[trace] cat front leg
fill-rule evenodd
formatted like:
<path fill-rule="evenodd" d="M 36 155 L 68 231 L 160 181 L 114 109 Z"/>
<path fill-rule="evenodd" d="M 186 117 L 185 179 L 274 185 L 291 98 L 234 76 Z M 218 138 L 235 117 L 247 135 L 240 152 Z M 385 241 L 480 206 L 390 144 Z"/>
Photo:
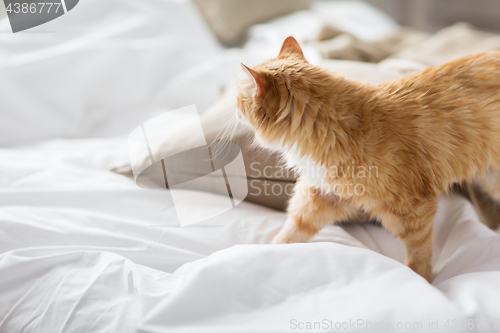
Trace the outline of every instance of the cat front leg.
<path fill-rule="evenodd" d="M 288 218 L 280 232 L 273 238 L 272 243 L 277 244 L 302 242 L 306 242 L 312 238 L 317 232 L 327 225 L 339 221 L 347 220 L 351 216 L 355 216 L 358 210 L 349 199 L 342 199 L 333 194 L 323 194 L 318 189 L 311 187 L 303 180 L 299 180 L 296 184 L 294 190 L 294 194 L 290 201 L 288 208 Z"/>
<path fill-rule="evenodd" d="M 432 261 L 433 239 L 433 222 L 435 214 L 437 210 L 437 199 L 435 200 L 423 200 L 417 203 L 413 201 L 406 207 L 400 207 L 385 208 L 383 213 L 379 215 L 383 226 L 397 238 L 402 241 L 405 249 L 405 260 L 404 262 L 407 266 L 430 282 L 432 279 Z"/>

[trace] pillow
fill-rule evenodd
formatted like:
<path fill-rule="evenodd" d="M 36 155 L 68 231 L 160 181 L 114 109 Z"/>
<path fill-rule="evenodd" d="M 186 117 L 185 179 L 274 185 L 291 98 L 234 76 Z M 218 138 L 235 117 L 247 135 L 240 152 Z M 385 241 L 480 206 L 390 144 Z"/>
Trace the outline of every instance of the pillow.
<path fill-rule="evenodd" d="M 236 45 L 243 41 L 247 29 L 254 24 L 269 20 L 295 11 L 309 9 L 311 0 L 254 0 L 250 1 L 246 0 L 193 0 L 214 33 L 221 42 L 228 45 Z"/>
<path fill-rule="evenodd" d="M 253 132 L 251 128 L 239 125 L 227 138 L 240 147 L 245 164 L 247 176 L 248 194 L 245 200 L 279 210 L 285 210 L 289 198 L 293 192 L 293 186 L 297 177 L 294 173 L 284 168 L 280 155 L 261 149 L 252 146 L 253 140 Z M 227 123 L 235 120 L 236 106 L 236 89 L 234 85 L 230 85 L 225 91 L 219 100 L 208 110 L 200 116 L 201 124 L 207 143 L 211 143 L 220 139 L 227 139 L 222 137 Z M 373 64 L 350 61 L 327 60 L 322 62 L 320 66 L 338 74 L 343 74 L 348 78 L 369 83 L 376 84 L 386 80 L 403 76 L 401 71 Z M 171 154 L 175 151 L 183 151 L 192 146 L 192 142 L 199 125 L 193 124 L 185 124 L 181 131 L 176 131 L 177 135 L 166 135 L 163 139 L 166 144 L 163 145 L 163 151 L 166 156 Z M 131 170 L 129 166 L 112 170 L 121 174 L 131 176 Z M 164 178 L 160 177 L 158 182 L 162 182 Z"/>

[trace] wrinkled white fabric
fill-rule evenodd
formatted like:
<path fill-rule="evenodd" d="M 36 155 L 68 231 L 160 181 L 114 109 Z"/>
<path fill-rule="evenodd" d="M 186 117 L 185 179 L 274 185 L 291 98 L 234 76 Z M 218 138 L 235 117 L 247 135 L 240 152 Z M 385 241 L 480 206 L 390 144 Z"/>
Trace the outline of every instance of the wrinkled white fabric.
<path fill-rule="evenodd" d="M 498 235 L 480 223 L 471 205 L 460 197 L 441 198 L 435 222 L 434 279 L 432 286 L 401 263 L 404 256 L 401 244 L 380 227 L 373 225 L 327 226 L 309 244 L 267 245 L 285 220 L 286 214 L 246 203 L 214 219 L 223 226 L 196 226 L 180 229 L 168 191 L 144 190 L 136 187 L 132 181 L 108 171 L 109 166 L 127 160 L 126 139 L 86 139 L 74 141 L 57 140 L 33 147 L 0 150 L 0 173 L 2 181 L 0 195 L 0 332 L 16 332 L 23 328 L 29 332 L 132 332 L 137 328 L 142 332 L 195 332 L 274 331 L 292 330 L 291 321 L 312 322 L 325 319 L 341 322 L 356 320 L 397 323 L 438 321 L 443 325 L 448 320 L 482 320 L 498 318 L 500 306 L 500 240 Z"/>
<path fill-rule="evenodd" d="M 208 83 L 193 79 L 193 73 L 203 72 L 203 68 L 213 67 L 222 48 L 207 27 L 194 5 L 187 0 L 150 0 L 144 1 L 122 0 L 83 0 L 69 13 L 57 19 L 24 32 L 12 34 L 6 18 L 2 21 L 0 27 L 0 99 L 2 103 L 2 112 L 0 124 L 0 146 L 25 144 L 52 137 L 77 137 L 127 135 L 137 124 L 166 109 L 176 108 L 195 103 L 201 110 L 212 104 L 221 87 L 228 78 L 223 71 Z M 173 94 L 172 86 L 182 87 L 184 94 L 180 96 Z"/>
<path fill-rule="evenodd" d="M 11 35 L 6 20 L 0 23 L 0 67 L 0 147 L 49 140 L 35 145 L 0 150 L 0 332 L 246 332 L 296 331 L 307 322 L 332 321 L 335 330 L 353 331 L 352 323 L 423 323 L 404 331 L 422 331 L 438 319 L 440 331 L 448 321 L 476 320 L 474 330 L 485 331 L 486 320 L 491 320 L 489 331 L 500 316 L 500 248 L 498 235 L 479 223 L 471 205 L 459 197 L 441 199 L 435 223 L 434 280 L 432 286 L 401 263 L 404 255 L 401 244 L 381 228 L 373 225 L 327 226 L 309 244 L 267 245 L 287 218 L 284 213 L 244 203 L 202 225 L 180 228 L 169 192 L 139 189 L 132 181 L 110 172 L 109 168 L 129 163 L 125 138 L 93 139 L 87 137 L 125 136 L 140 123 L 162 111 L 195 103 L 200 112 L 216 100 L 220 86 L 234 78 L 240 61 L 253 65 L 275 54 L 283 38 L 292 33 L 301 41 L 311 38 L 323 23 L 334 20 L 343 28 L 367 40 L 379 39 L 396 27 L 392 21 L 365 5 L 327 2 L 316 8 L 257 26 L 251 29 L 249 42 L 243 49 L 222 49 L 190 2 L 182 0 L 82 0 L 69 14 L 27 32 Z M 304 48 L 312 62 L 318 55 Z M 202 210 L 203 205 L 193 201 L 193 209 Z M 60 137 L 85 139 L 52 139 Z"/>

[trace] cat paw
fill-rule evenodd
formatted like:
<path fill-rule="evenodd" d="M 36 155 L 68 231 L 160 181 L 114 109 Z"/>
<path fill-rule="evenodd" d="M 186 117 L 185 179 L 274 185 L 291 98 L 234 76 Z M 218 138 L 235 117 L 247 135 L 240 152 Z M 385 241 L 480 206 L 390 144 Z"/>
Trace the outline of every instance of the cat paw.
<path fill-rule="evenodd" d="M 300 243 L 307 242 L 311 237 L 312 236 L 295 228 L 287 228 L 287 226 L 286 226 L 272 239 L 271 244 L 279 244 Z"/>
<path fill-rule="evenodd" d="M 432 267 L 430 263 L 413 263 L 409 262 L 411 263 L 407 263 L 407 266 L 417 273 L 423 277 L 430 283 L 432 282 Z"/>

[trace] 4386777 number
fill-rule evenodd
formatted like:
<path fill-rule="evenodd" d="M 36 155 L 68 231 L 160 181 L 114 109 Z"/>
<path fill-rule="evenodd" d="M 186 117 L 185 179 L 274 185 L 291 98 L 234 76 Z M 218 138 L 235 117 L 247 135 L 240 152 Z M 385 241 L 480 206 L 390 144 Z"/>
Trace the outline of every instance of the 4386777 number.
<path fill-rule="evenodd" d="M 468 329 L 470 330 L 475 329 L 479 330 L 480 328 L 485 329 L 491 328 L 496 330 L 499 319 L 494 320 L 484 319 L 468 319 L 470 320 L 463 319 L 460 321 L 456 319 L 449 319 L 444 323 L 444 328 L 457 330 L 460 329 Z"/>
<path fill-rule="evenodd" d="M 9 3 L 5 12 L 18 14 L 19 13 L 33 13 L 31 14 L 38 13 L 58 13 L 62 3 L 45 3 L 39 2 L 37 3 Z"/>

